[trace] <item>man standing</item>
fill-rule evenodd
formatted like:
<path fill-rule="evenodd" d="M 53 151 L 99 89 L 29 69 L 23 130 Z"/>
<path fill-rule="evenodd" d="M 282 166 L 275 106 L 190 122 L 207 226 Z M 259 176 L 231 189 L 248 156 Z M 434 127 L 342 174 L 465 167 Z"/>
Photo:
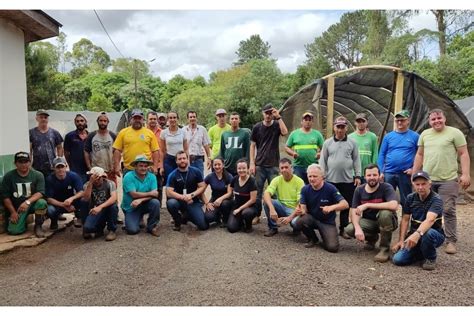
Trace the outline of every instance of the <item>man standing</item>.
<path fill-rule="evenodd" d="M 204 176 L 204 160 L 207 159 L 207 169 L 210 169 L 211 164 L 210 141 L 206 128 L 201 125 L 197 125 L 197 113 L 194 111 L 188 111 L 187 116 L 188 121 L 188 125 L 183 128 L 185 134 L 188 141 L 188 146 L 190 165 L 200 170 Z"/>
<path fill-rule="evenodd" d="M 83 235 L 84 239 L 87 239 L 103 235 L 103 230 L 107 224 L 108 233 L 105 239 L 107 241 L 112 241 L 116 239 L 116 233 L 117 224 L 116 220 L 118 215 L 117 198 L 117 193 L 115 183 L 106 179 L 107 176 L 104 170 L 100 167 L 94 167 L 87 173 L 90 174 L 90 179 L 84 186 L 84 190 L 82 207 L 82 219 L 84 223 L 83 230 Z"/>
<path fill-rule="evenodd" d="M 240 128 L 240 115 L 234 111 L 230 116 L 231 130 L 223 132 L 221 138 L 220 151 L 220 155 L 224 160 L 224 166 L 225 170 L 233 176 L 237 176 L 237 171 L 236 164 L 239 159 L 244 158 L 248 159 L 250 150 L 250 140 L 249 133 L 244 130 Z"/>
<path fill-rule="evenodd" d="M 52 172 L 52 163 L 54 158 L 64 156 L 64 152 L 62 144 L 64 140 L 58 131 L 48 126 L 49 113 L 44 110 L 38 110 L 36 113 L 36 119 L 38 126 L 29 130 L 30 152 L 33 161 L 32 165 L 34 169 L 41 172 L 45 178 Z"/>
<path fill-rule="evenodd" d="M 378 159 L 378 165 L 381 171 L 381 179 L 392 185 L 395 190 L 398 186 L 400 197 L 401 205 L 404 205 L 406 197 L 412 192 L 411 176 L 413 164 L 418 145 L 419 134 L 413 131 L 408 128 L 410 122 L 408 110 L 403 110 L 395 114 L 395 130 L 388 133 L 383 139 Z"/>
<path fill-rule="evenodd" d="M 84 145 L 85 141 L 88 136 L 87 125 L 87 119 L 83 114 L 79 113 L 75 115 L 74 123 L 77 129 L 74 131 L 72 131 L 66 134 L 64 142 L 64 153 L 67 163 L 69 164 L 70 170 L 75 172 L 81 179 L 84 184 L 87 180 L 87 176 L 86 173 L 88 170 L 84 154 Z"/>
<path fill-rule="evenodd" d="M 326 176 L 326 180 L 335 186 L 347 202 L 352 201 L 354 190 L 361 182 L 360 178 L 361 174 L 359 153 L 356 142 L 352 139 L 347 137 L 347 129 L 348 121 L 342 116 L 334 120 L 334 136 L 326 140 L 323 145 L 320 162 L 322 168 Z M 340 212 L 340 219 L 339 234 L 344 238 L 348 240 L 349 236 L 343 232 L 349 221 L 349 208 Z"/>
<path fill-rule="evenodd" d="M 270 102 L 262 108 L 263 119 L 264 120 L 254 125 L 251 135 L 250 154 L 250 174 L 255 175 L 257 186 L 257 200 L 256 204 L 257 212 L 257 216 L 254 220 L 254 224 L 259 222 L 262 208 L 262 198 L 265 181 L 269 184 L 278 173 L 278 164 L 280 159 L 279 150 L 279 136 L 284 136 L 288 134 L 288 130 L 277 109 L 276 110 Z"/>
<path fill-rule="evenodd" d="M 377 163 L 378 153 L 378 149 L 377 136 L 372 132 L 368 131 L 368 121 L 366 113 L 360 113 L 356 115 L 356 130 L 352 133 L 348 135 L 350 139 L 351 138 L 357 143 L 361 165 L 361 170 L 365 170 L 366 165 Z M 365 182 L 364 177 L 361 177 L 361 182 L 364 183 Z"/>
<path fill-rule="evenodd" d="M 432 182 L 432 189 L 441 196 L 444 204 L 444 221 L 447 245 L 444 251 L 449 254 L 453 254 L 457 252 L 456 246 L 457 236 L 456 200 L 458 196 L 459 186 L 465 189 L 470 186 L 470 160 L 465 137 L 459 129 L 446 125 L 446 118 L 444 112 L 439 109 L 435 109 L 429 112 L 429 123 L 431 128 L 422 132 L 418 142 L 418 148 L 412 170 L 424 170 L 430 175 Z M 461 164 L 461 175 L 458 179 L 458 156 Z"/>
<path fill-rule="evenodd" d="M 134 170 L 133 166 L 131 164 L 138 155 L 145 155 L 147 159 L 153 161 L 153 171 L 155 175 L 161 165 L 159 149 L 158 143 L 156 138 L 152 131 L 144 127 L 144 116 L 142 110 L 134 109 L 131 114 L 131 126 L 125 128 L 120 131 L 113 145 L 115 150 L 113 154 L 114 160 L 114 170 L 116 175 L 120 175 L 120 164 L 121 156 L 123 153 L 124 173 Z"/>
<path fill-rule="evenodd" d="M 80 227 L 80 222 L 81 217 L 80 210 L 80 200 L 83 194 L 83 183 L 78 175 L 72 171 L 67 171 L 67 161 L 62 157 L 56 157 L 53 161 L 54 171 L 46 180 L 46 194 L 48 205 L 48 216 L 51 221 L 50 226 L 50 230 L 58 230 L 58 219 L 61 214 L 66 213 L 74 213 L 76 218 L 75 223 L 75 227 Z"/>
<path fill-rule="evenodd" d="M 425 270 L 434 270 L 436 267 L 437 248 L 443 244 L 445 239 L 442 223 L 443 203 L 439 195 L 431 190 L 431 181 L 429 176 L 426 172 L 420 171 L 413 174 L 412 179 L 415 192 L 409 195 L 406 203 L 403 207 L 403 215 L 400 228 L 399 241 L 392 249 L 395 254 L 392 259 L 395 265 L 408 265 L 420 259 L 424 260 L 422 267 Z M 408 234 L 409 222 L 410 224 L 410 229 Z"/>
<path fill-rule="evenodd" d="M 106 172 L 108 179 L 116 183 L 116 176 L 113 169 L 113 148 L 112 146 L 116 138 L 116 134 L 108 130 L 109 119 L 106 112 L 101 112 L 97 118 L 98 130 L 91 132 L 88 136 L 84 144 L 84 156 L 88 171 L 95 167 L 101 167 Z"/>
<path fill-rule="evenodd" d="M 387 183 L 380 183 L 380 173 L 377 164 L 369 164 L 366 168 L 364 174 L 367 182 L 355 189 L 354 195 L 352 203 L 351 216 L 352 222 L 345 229 L 346 233 L 351 236 L 362 242 L 366 241 L 365 250 L 373 250 L 380 234 L 379 252 L 373 259 L 378 262 L 385 262 L 389 260 L 390 254 L 390 247 L 392 236 L 392 232 L 397 229 L 398 225 L 396 212 L 398 207 L 398 199 L 396 193 L 391 185 Z"/>
<path fill-rule="evenodd" d="M 305 184 L 309 184 L 306 171 L 308 166 L 314 163 L 318 163 L 320 152 L 324 142 L 324 139 L 322 135 L 319 131 L 312 129 L 313 118 L 313 114 L 309 112 L 305 112 L 302 116 L 301 124 L 301 128 L 291 132 L 288 139 L 285 147 L 285 151 L 294 158 L 294 173 L 303 180 Z"/>
<path fill-rule="evenodd" d="M 162 129 L 160 124 L 159 123 L 158 115 L 155 111 L 151 111 L 147 113 L 147 126 L 154 134 L 155 135 L 158 142 L 159 143 L 160 136 Z M 159 195 L 158 197 L 159 201 L 162 201 L 163 179 L 159 169 L 158 169 L 156 173 L 157 182 L 158 186 L 158 191 Z M 165 122 L 166 124 L 166 120 L 165 118 Z"/>
<path fill-rule="evenodd" d="M 304 185 L 304 181 L 296 175 L 293 175 L 293 170 L 291 162 L 288 158 L 281 158 L 279 165 L 280 175 L 274 178 L 264 193 L 264 208 L 268 221 L 269 230 L 263 236 L 270 237 L 278 233 L 277 221 L 279 217 L 283 217 L 286 219 L 294 213 L 299 203 L 301 191 Z M 293 216 L 290 221 L 290 223 L 294 230 L 297 217 Z M 272 196 L 276 196 L 276 199 L 272 199 Z"/>
<path fill-rule="evenodd" d="M 206 188 L 202 173 L 196 168 L 188 165 L 188 157 L 185 151 L 179 151 L 176 155 L 176 161 L 178 168 L 171 172 L 168 178 L 166 186 L 167 199 L 167 208 L 174 221 L 174 225 L 173 230 L 180 231 L 181 225 L 186 223 L 188 219 L 197 226 L 198 230 L 205 230 L 209 228 L 209 224 L 206 222 L 204 213 L 202 208 L 203 204 L 201 200 L 201 196 Z"/>
<path fill-rule="evenodd" d="M 125 214 L 125 228 L 128 234 L 137 234 L 140 229 L 140 221 L 144 214 L 148 213 L 148 218 L 146 226 L 147 232 L 154 236 L 159 237 L 158 225 L 160 218 L 160 203 L 157 198 L 158 196 L 156 176 L 147 170 L 153 163 L 144 155 L 138 155 L 130 165 L 136 169 L 125 174 L 123 178 L 123 198 L 121 207 Z"/>
<path fill-rule="evenodd" d="M 302 214 L 296 224 L 297 226 L 302 228 L 303 232 L 308 239 L 308 243 L 304 247 L 309 248 L 313 247 L 320 242 L 314 230 L 317 229 L 322 237 L 323 248 L 330 252 L 337 252 L 339 249 L 338 233 L 335 221 L 337 211 L 345 210 L 349 207 L 348 203 L 339 192 L 336 187 L 331 184 L 324 181 L 324 171 L 318 164 L 313 164 L 308 167 L 307 171 L 310 184 L 304 186 L 301 192 L 301 196 L 300 205 Z"/>
<path fill-rule="evenodd" d="M 210 141 L 210 148 L 212 149 L 211 158 L 212 159 L 216 158 L 219 155 L 221 147 L 221 137 L 223 132 L 231 130 L 231 126 L 227 122 L 227 114 L 225 109 L 218 109 L 215 114 L 217 120 L 217 124 L 211 127 L 208 132 L 209 137 Z"/>
<path fill-rule="evenodd" d="M 158 120 L 158 124 L 161 130 L 163 130 L 167 128 L 168 127 L 167 122 L 167 117 L 165 113 L 160 112 L 160 113 L 157 114 Z"/>
<path fill-rule="evenodd" d="M 24 233 L 27 227 L 26 219 L 29 214 L 35 214 L 35 224 L 34 229 L 35 235 L 39 238 L 43 238 L 44 234 L 42 227 L 47 209 L 47 203 L 43 198 L 45 191 L 45 181 L 43 175 L 39 172 L 31 168 L 31 162 L 30 155 L 26 152 L 17 152 L 14 156 L 14 161 L 16 169 L 10 171 L 5 174 L 2 181 L 2 194 L 4 206 L 9 213 L 8 224 L 7 230 L 9 234 L 16 235 Z"/>

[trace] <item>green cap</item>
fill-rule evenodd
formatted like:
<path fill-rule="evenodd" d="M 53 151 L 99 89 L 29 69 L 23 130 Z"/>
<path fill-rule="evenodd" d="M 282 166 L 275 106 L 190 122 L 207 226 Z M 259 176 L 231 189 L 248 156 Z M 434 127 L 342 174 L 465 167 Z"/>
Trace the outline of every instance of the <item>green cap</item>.
<path fill-rule="evenodd" d="M 410 116 L 410 114 L 408 110 L 403 110 L 395 114 L 395 117 L 402 116 L 400 117 L 409 118 Z"/>

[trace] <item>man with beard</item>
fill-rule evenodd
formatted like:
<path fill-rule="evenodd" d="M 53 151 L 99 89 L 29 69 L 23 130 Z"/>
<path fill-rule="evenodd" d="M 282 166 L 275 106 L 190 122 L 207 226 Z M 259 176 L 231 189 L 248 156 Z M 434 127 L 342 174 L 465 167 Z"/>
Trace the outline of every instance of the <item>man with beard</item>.
<path fill-rule="evenodd" d="M 159 142 L 161 131 L 162 133 L 162 125 L 159 119 L 159 114 L 153 111 L 151 111 L 147 113 L 147 128 L 151 130 L 154 134 L 155 135 L 158 142 Z M 156 173 L 157 182 L 158 186 L 159 198 L 158 196 L 159 201 L 162 201 L 163 179 L 161 175 L 159 168 Z M 160 118 L 163 116 L 161 114 Z M 166 119 L 165 118 L 165 123 L 166 123 Z M 166 129 L 166 124 L 165 125 L 164 123 L 165 127 Z"/>
<path fill-rule="evenodd" d="M 124 176 L 128 172 L 134 170 L 132 163 L 138 155 L 145 155 L 148 160 L 152 160 L 153 162 L 152 167 L 154 175 L 160 167 L 160 157 L 158 141 L 152 131 L 145 127 L 144 126 L 144 116 L 142 111 L 138 109 L 134 109 L 131 114 L 131 126 L 125 128 L 120 131 L 113 145 L 115 150 L 113 154 L 114 166 L 114 173 L 119 176 L 121 171 L 121 164 L 120 164 L 122 153 L 124 166 L 123 172 Z"/>
<path fill-rule="evenodd" d="M 77 129 L 70 132 L 65 136 L 64 145 L 64 152 L 67 163 L 69 164 L 70 170 L 75 172 L 81 179 L 83 184 L 87 181 L 87 177 L 86 173 L 88 170 L 85 159 L 84 152 L 84 144 L 86 139 L 88 135 L 87 126 L 87 119 L 83 114 L 79 113 L 75 115 L 74 123 Z"/>
<path fill-rule="evenodd" d="M 113 149 L 112 145 L 116 138 L 116 134 L 108 130 L 109 119 L 106 112 L 101 112 L 97 118 L 98 130 L 91 132 L 86 139 L 84 146 L 84 154 L 85 160 L 88 170 L 90 170 L 94 167 L 100 167 L 107 173 L 107 178 L 117 184 L 116 176 L 113 169 Z"/>
<path fill-rule="evenodd" d="M 48 126 L 49 114 L 46 110 L 38 110 L 36 113 L 36 121 L 38 122 L 38 126 L 29 130 L 30 152 L 32 160 L 32 167 L 36 170 L 42 173 L 45 179 L 52 171 L 52 163 L 54 158 L 58 156 L 60 157 L 64 155 L 63 143 L 63 139 L 58 131 Z"/>
<path fill-rule="evenodd" d="M 397 218 L 398 198 L 392 186 L 387 183 L 380 183 L 380 172 L 379 167 L 375 164 L 369 164 L 366 168 L 364 173 L 367 183 L 363 184 L 356 188 L 353 198 L 351 212 L 351 216 L 352 222 L 345 228 L 345 232 L 351 237 L 355 237 L 358 241 L 362 242 L 366 241 L 364 249 L 369 250 L 373 250 L 380 234 L 379 252 L 373 259 L 378 262 L 385 262 L 389 260 L 392 234 L 398 227 Z"/>
<path fill-rule="evenodd" d="M 186 224 L 188 219 L 197 226 L 199 230 L 204 230 L 208 229 L 209 225 L 206 221 L 202 207 L 203 205 L 201 197 L 206 187 L 203 178 L 203 176 L 199 169 L 188 165 L 188 155 L 183 151 L 178 151 L 176 155 L 176 162 L 178 167 L 173 171 L 169 175 L 166 186 L 167 202 L 167 208 L 174 221 L 174 225 L 173 230 L 178 231 L 181 229 L 181 224 Z"/>

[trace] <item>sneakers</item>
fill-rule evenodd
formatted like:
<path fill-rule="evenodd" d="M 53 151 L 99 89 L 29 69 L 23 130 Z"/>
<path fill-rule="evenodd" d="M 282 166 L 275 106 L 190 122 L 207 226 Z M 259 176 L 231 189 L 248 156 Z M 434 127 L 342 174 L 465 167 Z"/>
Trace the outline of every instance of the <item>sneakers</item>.
<path fill-rule="evenodd" d="M 311 248 L 315 246 L 319 243 L 319 240 L 310 240 L 303 246 L 306 248 Z"/>
<path fill-rule="evenodd" d="M 385 248 L 380 248 L 380 250 L 378 254 L 374 257 L 374 260 L 377 262 L 383 263 L 388 261 L 390 257 L 390 254 L 389 249 L 384 247 Z"/>
<path fill-rule="evenodd" d="M 260 217 L 255 217 L 252 221 L 252 225 L 256 225 L 260 223 Z"/>
<path fill-rule="evenodd" d="M 79 228 L 83 227 L 82 226 L 82 222 L 79 218 L 75 217 L 74 220 L 74 227 Z"/>
<path fill-rule="evenodd" d="M 58 222 L 56 221 L 52 222 L 54 221 L 51 221 L 49 229 L 52 231 L 56 231 L 58 228 Z"/>
<path fill-rule="evenodd" d="M 112 241 L 116 239 L 116 233 L 113 231 L 109 231 L 105 238 L 106 241 Z"/>
<path fill-rule="evenodd" d="M 150 234 L 156 237 L 159 237 L 160 235 L 159 231 L 158 226 L 156 226 L 151 230 Z"/>
<path fill-rule="evenodd" d="M 445 253 L 449 254 L 453 254 L 457 253 L 457 251 L 455 243 L 451 242 L 448 242 L 446 245 L 445 249 Z"/>
<path fill-rule="evenodd" d="M 42 228 L 42 225 L 35 225 L 34 228 L 34 232 L 37 238 L 44 238 L 45 236 L 44 232 Z"/>
<path fill-rule="evenodd" d="M 422 265 L 422 267 L 424 270 L 428 270 L 430 271 L 435 269 L 436 267 L 436 260 L 434 260 L 426 259 Z"/>
<path fill-rule="evenodd" d="M 278 229 L 274 228 L 270 229 L 263 235 L 266 237 L 271 237 L 278 233 Z"/>

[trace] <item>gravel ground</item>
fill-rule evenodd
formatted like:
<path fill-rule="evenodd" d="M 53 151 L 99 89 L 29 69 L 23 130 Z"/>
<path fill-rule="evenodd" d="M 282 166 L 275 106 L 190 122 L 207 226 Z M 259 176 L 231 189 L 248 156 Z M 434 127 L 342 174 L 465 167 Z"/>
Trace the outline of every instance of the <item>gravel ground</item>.
<path fill-rule="evenodd" d="M 459 253 L 451 256 L 439 251 L 438 268 L 431 272 L 422 270 L 420 266 L 397 267 L 390 263 L 379 264 L 372 260 L 377 251 L 367 252 L 354 240 L 341 240 L 341 251 L 335 255 L 320 248 L 307 249 L 303 247 L 304 237 L 291 237 L 285 228 L 280 229 L 280 233 L 272 238 L 265 238 L 266 223 L 258 224 L 252 234 L 239 233 L 231 234 L 221 228 L 215 227 L 200 233 L 191 224 L 184 226 L 181 232 L 171 231 L 169 212 L 162 210 L 162 236 L 157 238 L 143 232 L 132 237 L 119 230 L 117 241 L 106 242 L 102 239 L 83 241 L 79 229 L 67 229 L 37 247 L 19 249 L 0 256 L 0 290 L 1 304 L 5 306 L 88 306 L 256 306 L 400 306 L 471 306 L 474 302 L 473 279 L 474 237 L 472 233 L 473 216 L 472 205 L 458 206 L 460 240 L 458 244 Z"/>

